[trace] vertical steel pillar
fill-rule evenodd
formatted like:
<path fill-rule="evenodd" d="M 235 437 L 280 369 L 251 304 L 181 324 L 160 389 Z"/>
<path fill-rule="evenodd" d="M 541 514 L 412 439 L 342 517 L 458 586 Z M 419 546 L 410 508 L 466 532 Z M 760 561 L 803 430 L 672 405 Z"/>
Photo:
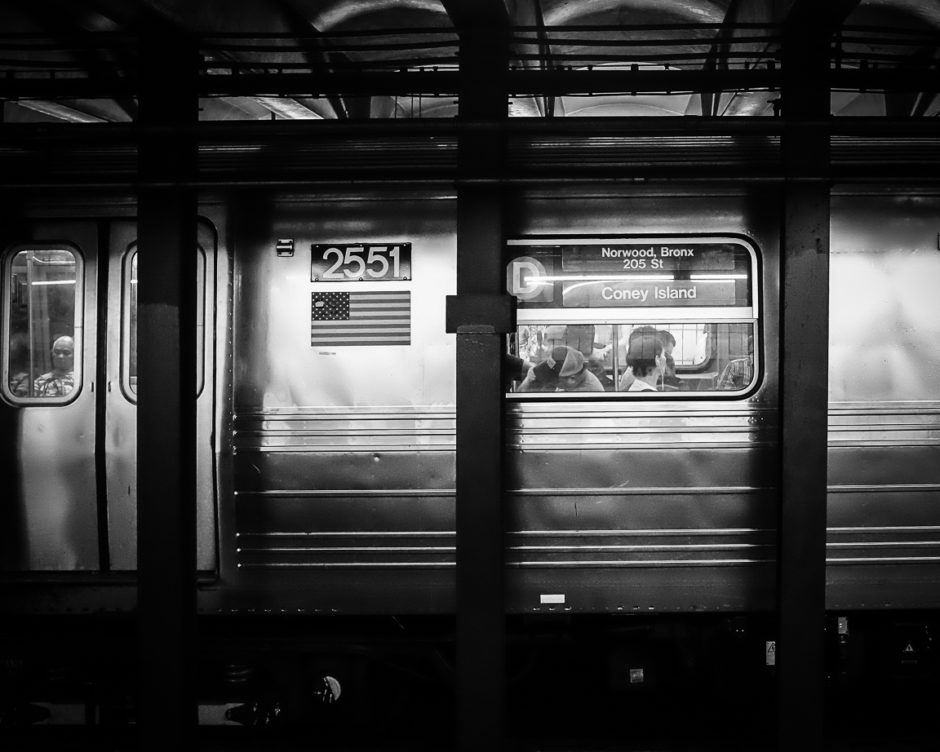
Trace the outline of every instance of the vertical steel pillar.
<path fill-rule="evenodd" d="M 795 18 L 785 31 L 783 66 L 785 79 L 781 97 L 784 117 L 790 121 L 783 134 L 783 157 L 788 171 L 783 200 L 781 271 L 781 498 L 779 518 L 777 675 L 778 679 L 778 748 L 783 752 L 823 748 L 824 724 L 825 555 L 827 483 L 828 330 L 829 288 L 828 284 L 830 203 L 828 130 L 824 125 L 829 116 L 829 36 L 825 25 Z"/>
<path fill-rule="evenodd" d="M 138 725 L 142 750 L 182 749 L 195 735 L 197 716 L 193 677 L 195 653 L 195 486 L 196 424 L 195 401 L 196 349 L 196 196 L 190 182 L 195 173 L 196 149 L 193 133 L 198 111 L 197 58 L 185 40 L 154 27 L 141 37 L 140 74 L 138 233 L 138 557 L 138 607 L 140 654 Z"/>
<path fill-rule="evenodd" d="M 502 161 L 502 128 L 462 128 L 457 199 L 457 296 L 448 300 L 448 331 L 456 332 L 457 406 L 456 468 L 457 590 L 457 749 L 469 751 L 498 750 L 504 745 L 506 692 L 505 657 L 503 478 L 503 333 L 511 327 L 510 299 L 504 295 L 503 244 L 503 202 L 497 181 Z M 461 34 L 459 119 L 465 123 L 481 123 L 498 126 L 507 115 L 505 23 L 494 28 L 492 14 L 477 11 L 487 5 L 469 1 Z"/>

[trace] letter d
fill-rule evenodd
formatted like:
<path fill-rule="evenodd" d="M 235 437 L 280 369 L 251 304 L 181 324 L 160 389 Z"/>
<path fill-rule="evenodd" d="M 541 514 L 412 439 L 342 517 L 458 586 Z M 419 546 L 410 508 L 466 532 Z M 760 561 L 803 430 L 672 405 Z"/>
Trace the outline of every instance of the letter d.
<path fill-rule="evenodd" d="M 510 262 L 507 267 L 507 292 L 521 300 L 531 300 L 537 297 L 545 291 L 550 291 L 549 283 L 546 279 L 546 270 L 541 262 L 531 257 L 520 257 Z"/>

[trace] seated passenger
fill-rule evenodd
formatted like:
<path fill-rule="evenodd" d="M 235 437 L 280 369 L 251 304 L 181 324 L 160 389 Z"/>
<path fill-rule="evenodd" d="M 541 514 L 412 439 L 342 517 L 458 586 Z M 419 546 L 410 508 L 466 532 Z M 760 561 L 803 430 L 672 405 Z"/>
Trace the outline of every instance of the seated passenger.
<path fill-rule="evenodd" d="M 751 382 L 753 375 L 753 360 L 752 356 L 747 356 L 749 357 L 732 360 L 725 366 L 718 378 L 716 385 L 716 390 L 737 390 L 745 388 Z"/>
<path fill-rule="evenodd" d="M 629 370 L 625 372 L 621 379 L 620 386 L 620 391 L 657 391 L 656 386 L 660 380 L 665 362 L 662 340 L 654 334 L 644 334 L 635 338 L 631 338 L 626 360 Z"/>
<path fill-rule="evenodd" d="M 583 355 L 578 351 L 566 346 L 557 346 L 553 348 L 551 356 L 531 369 L 519 388 L 519 392 L 551 392 L 560 391 L 583 392 L 603 392 L 604 388 L 595 376 L 587 370 L 587 365 Z"/>
<path fill-rule="evenodd" d="M 74 357 L 74 341 L 72 337 L 63 336 L 56 339 L 53 344 L 52 353 L 53 370 L 36 378 L 33 385 L 34 396 L 41 397 L 53 397 L 64 396 L 70 393 L 74 387 L 73 361 Z"/>
<path fill-rule="evenodd" d="M 675 362 L 672 353 L 676 345 L 676 341 L 673 335 L 668 330 L 659 330 L 657 333 L 663 345 L 665 362 L 662 379 L 663 387 L 664 391 L 688 390 L 689 386 L 686 382 L 679 378 L 676 373 Z"/>
<path fill-rule="evenodd" d="M 587 370 L 596 377 L 605 391 L 612 391 L 614 388 L 614 380 L 608 372 L 604 364 L 606 354 L 610 349 L 610 345 L 602 349 L 595 349 L 592 354 L 587 360 Z"/>
<path fill-rule="evenodd" d="M 721 373 L 715 383 L 715 389 L 722 390 L 731 390 L 744 389 L 754 377 L 754 338 L 753 334 L 747 334 L 747 343 L 743 358 L 736 358 L 730 361 L 721 369 Z"/>
<path fill-rule="evenodd" d="M 18 371 L 9 378 L 9 388 L 11 393 L 17 397 L 29 397 L 29 389 L 30 373 L 23 371 Z"/>
<path fill-rule="evenodd" d="M 524 380 L 533 365 L 529 360 L 510 353 L 504 353 L 504 376 L 511 382 Z"/>
<path fill-rule="evenodd" d="M 591 355 L 596 346 L 595 341 L 596 329 L 595 325 L 589 324 L 570 324 L 565 326 L 564 340 L 562 344 L 566 345 L 579 352 L 587 358 Z"/>
<path fill-rule="evenodd" d="M 623 356 L 625 360 L 629 357 L 629 353 L 633 350 L 633 342 L 645 337 L 658 336 L 658 332 L 654 327 L 647 325 L 635 327 L 630 333 L 626 345 L 627 349 Z M 632 371 L 628 366 L 620 378 L 618 388 L 619 391 L 628 391 L 635 378 Z"/>
<path fill-rule="evenodd" d="M 28 397 L 32 379 L 29 370 L 29 347 L 25 336 L 15 335 L 11 338 L 10 357 L 10 373 L 8 385 L 11 393 L 17 397 Z"/>
<path fill-rule="evenodd" d="M 588 364 L 582 353 L 568 346 L 564 359 L 563 364 L 559 372 L 559 379 L 558 390 L 570 392 L 604 392 L 604 387 L 598 377 L 588 369 Z"/>

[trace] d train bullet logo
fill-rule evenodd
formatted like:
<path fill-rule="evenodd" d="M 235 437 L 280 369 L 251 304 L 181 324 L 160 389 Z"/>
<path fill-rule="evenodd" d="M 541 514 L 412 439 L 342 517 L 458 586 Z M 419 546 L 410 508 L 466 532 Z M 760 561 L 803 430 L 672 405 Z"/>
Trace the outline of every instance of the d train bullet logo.
<path fill-rule="evenodd" d="M 553 300 L 553 287 L 552 282 L 542 262 L 532 257 L 524 256 L 512 260 L 507 266 L 507 291 L 521 301 L 535 301 L 548 302 Z"/>

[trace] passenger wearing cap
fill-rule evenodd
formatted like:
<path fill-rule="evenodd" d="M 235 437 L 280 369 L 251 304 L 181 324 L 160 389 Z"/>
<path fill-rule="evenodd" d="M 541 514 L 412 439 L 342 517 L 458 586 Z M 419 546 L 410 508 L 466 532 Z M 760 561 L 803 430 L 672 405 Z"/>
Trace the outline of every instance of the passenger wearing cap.
<path fill-rule="evenodd" d="M 568 346 L 555 346 L 549 358 L 533 367 L 519 387 L 519 392 L 553 392 L 557 391 L 574 392 L 603 392 L 604 389 L 597 377 L 589 371 L 584 356 L 578 351 Z"/>

